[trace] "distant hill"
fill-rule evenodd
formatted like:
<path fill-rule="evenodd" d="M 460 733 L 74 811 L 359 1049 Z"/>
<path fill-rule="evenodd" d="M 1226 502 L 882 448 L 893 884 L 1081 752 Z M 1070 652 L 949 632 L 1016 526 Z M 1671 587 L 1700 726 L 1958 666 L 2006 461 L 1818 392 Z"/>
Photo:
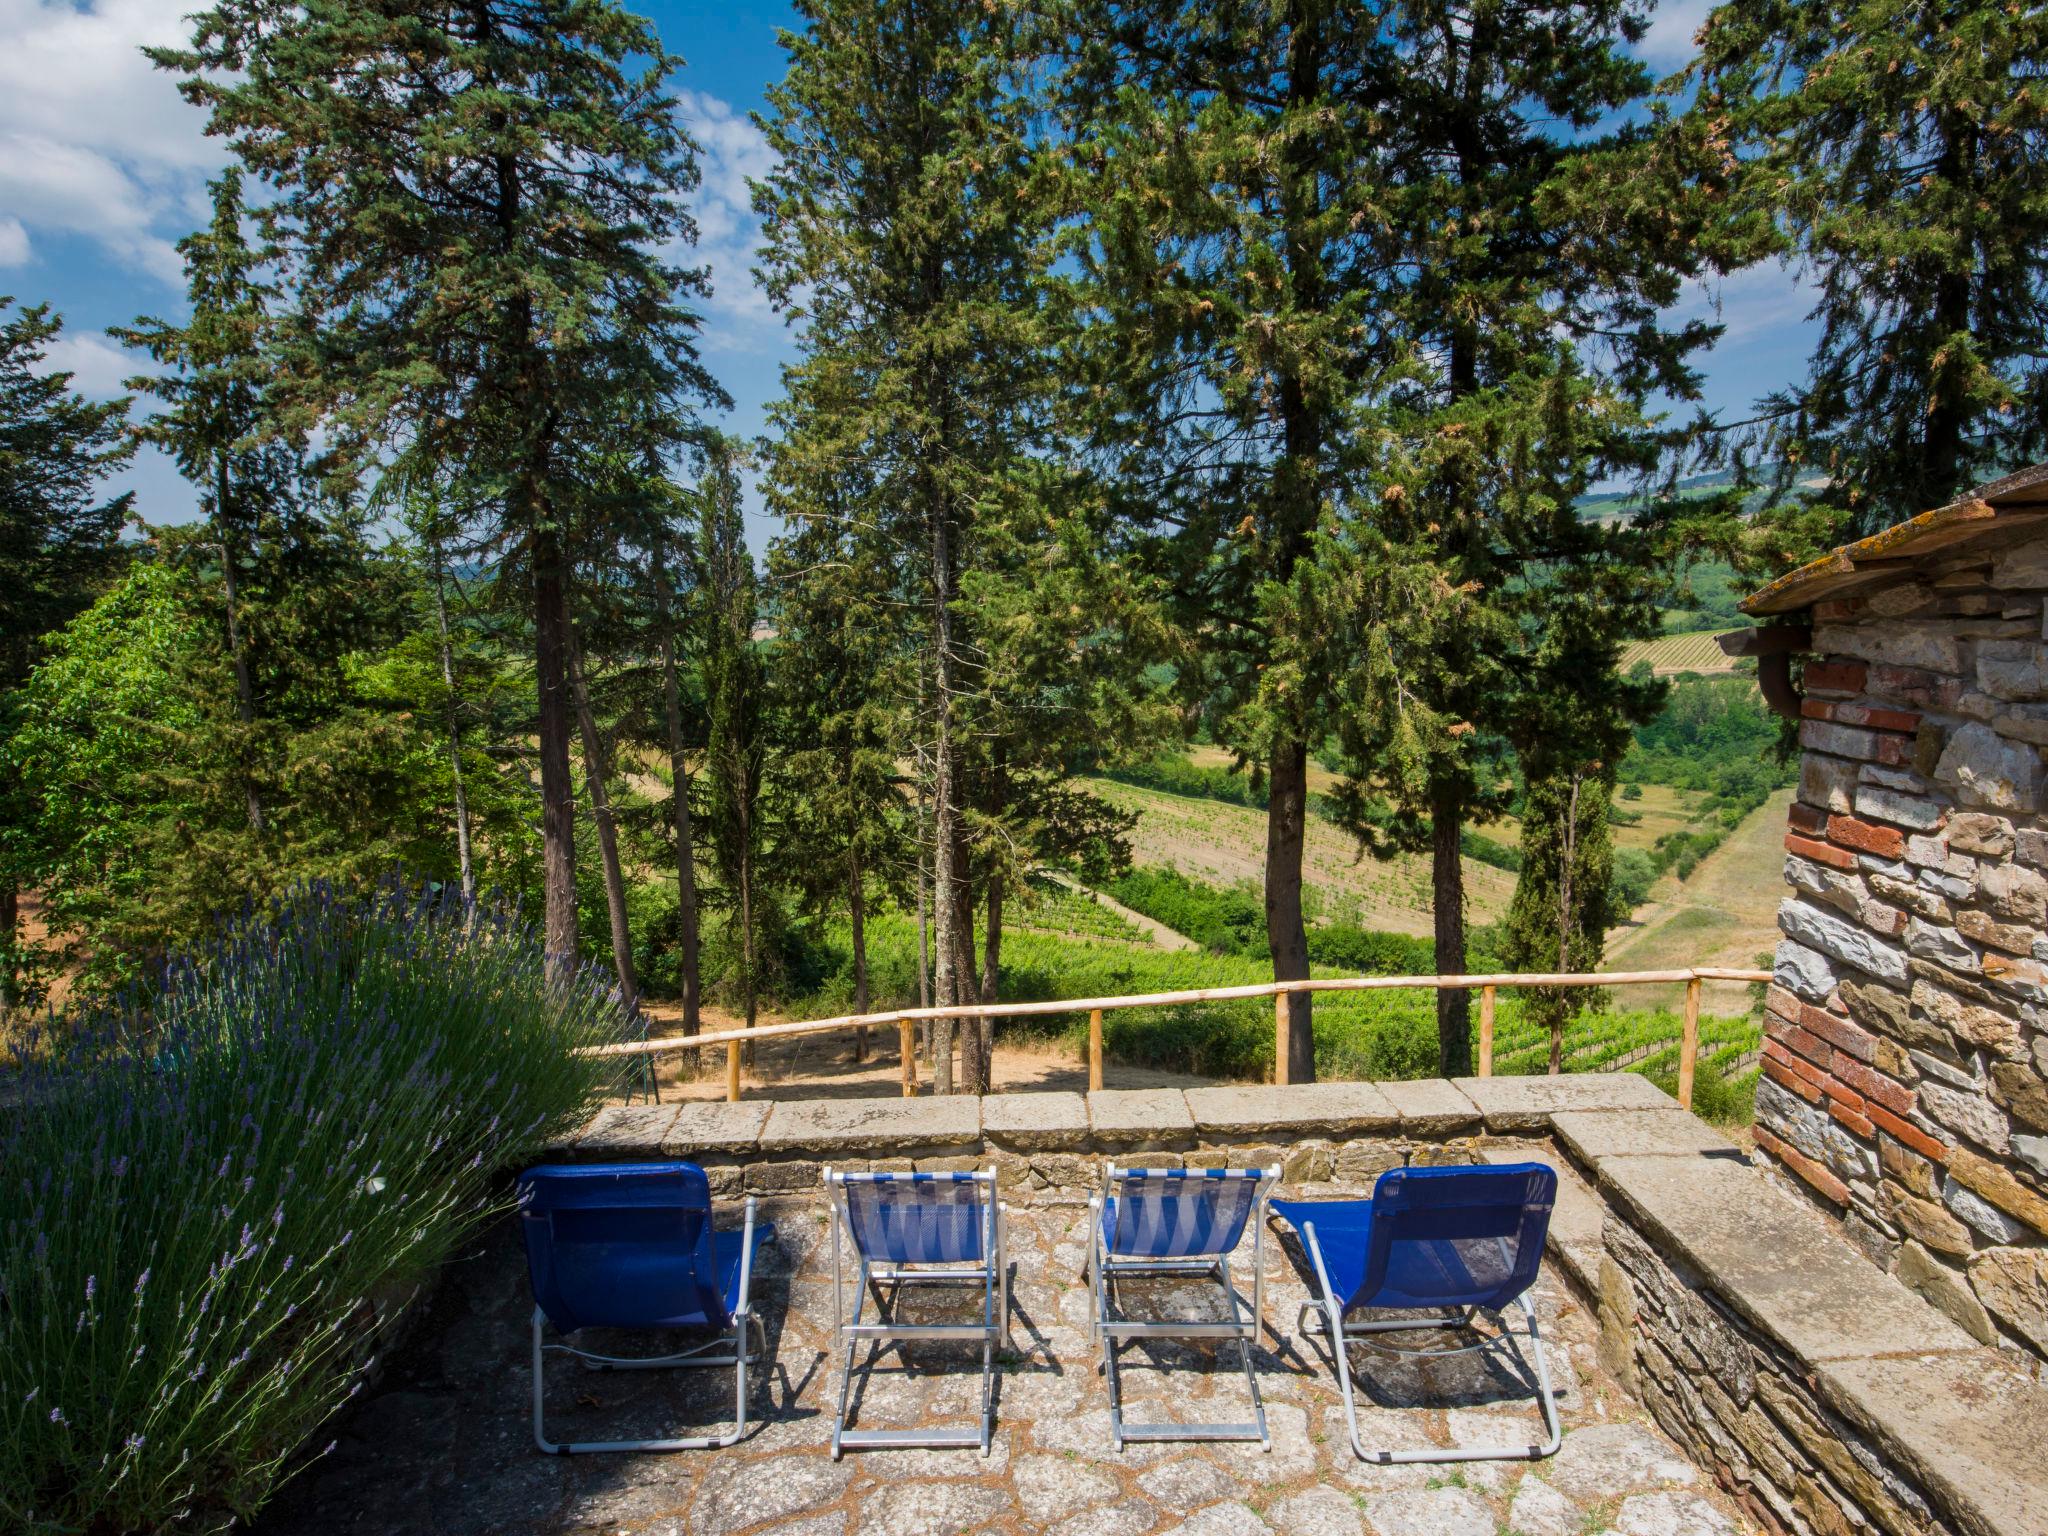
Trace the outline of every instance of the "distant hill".
<path fill-rule="evenodd" d="M 1589 494 L 1580 498 L 1575 504 L 1582 517 L 1601 520 L 1625 516 L 1641 505 L 1643 498 L 1637 490 L 1630 489 Z M 1682 478 L 1675 484 L 1679 499 L 1701 499 L 1725 490 L 1734 483 L 1735 477 L 1732 471 L 1723 470 Z M 1815 488 L 1825 483 L 1825 476 L 1816 473 L 1800 477 L 1795 483 L 1802 489 Z M 1744 512 L 1751 513 L 1759 509 L 1764 499 L 1762 493 L 1754 491 L 1746 501 Z M 1760 477 L 1768 479 L 1768 472 L 1760 472 Z"/>

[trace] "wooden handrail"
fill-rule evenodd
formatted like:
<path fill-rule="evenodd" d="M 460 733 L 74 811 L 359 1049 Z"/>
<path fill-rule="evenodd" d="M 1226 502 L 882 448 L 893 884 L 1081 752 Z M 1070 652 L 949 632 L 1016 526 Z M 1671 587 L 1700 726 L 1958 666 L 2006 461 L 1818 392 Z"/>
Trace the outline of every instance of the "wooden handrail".
<path fill-rule="evenodd" d="M 1283 994 L 1382 990 L 1559 987 L 1682 984 L 1704 981 L 1760 982 L 1772 979 L 1769 971 L 1709 967 L 1605 973 L 1519 973 L 1313 978 L 1164 993 L 889 1010 L 679 1036 L 669 1036 L 584 1047 L 580 1054 L 602 1056 L 653 1054 L 723 1044 L 827 1032 L 851 1027 L 909 1023 L 922 1020 L 992 1017 L 1021 1017 L 1278 997 Z"/>

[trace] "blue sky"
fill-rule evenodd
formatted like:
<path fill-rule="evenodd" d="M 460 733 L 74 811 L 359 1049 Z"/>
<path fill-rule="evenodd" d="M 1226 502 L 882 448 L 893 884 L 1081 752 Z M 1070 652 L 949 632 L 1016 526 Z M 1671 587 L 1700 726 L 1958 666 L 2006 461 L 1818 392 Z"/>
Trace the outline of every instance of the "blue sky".
<path fill-rule="evenodd" d="M 96 395 L 116 394 L 138 364 L 103 333 L 144 313 L 175 315 L 183 308 L 175 242 L 206 218 L 205 184 L 225 157 L 200 131 L 200 116 L 138 52 L 141 45 L 182 40 L 182 18 L 199 0 L 0 0 L 0 290 L 24 302 L 51 301 L 68 325 L 51 365 L 74 371 L 77 386 Z M 748 274 L 755 233 L 745 182 L 771 163 L 764 142 L 747 119 L 783 66 L 775 29 L 791 21 L 787 7 L 767 0 L 723 0 L 718 5 L 643 2 L 669 48 L 687 61 L 677 80 L 683 114 L 701 147 L 703 186 L 694 205 L 701 233 L 698 259 L 711 267 L 715 291 L 704 307 L 704 360 L 735 400 L 726 427 L 749 437 L 762 429 L 793 341 Z M 1682 305 L 1689 313 L 1718 302 L 1729 333 L 1707 362 L 1709 404 L 1737 413 L 1762 392 L 1799 376 L 1812 342 L 1804 302 L 1791 276 L 1772 267 L 1744 273 Z M 127 474 L 142 516 L 156 523 L 189 518 L 193 497 L 162 456 L 150 453 Z M 1658 12 L 1641 51 L 1660 72 L 1685 64 L 1706 0 L 1670 0 Z M 757 515 L 749 523 L 757 550 L 773 529 Z"/>

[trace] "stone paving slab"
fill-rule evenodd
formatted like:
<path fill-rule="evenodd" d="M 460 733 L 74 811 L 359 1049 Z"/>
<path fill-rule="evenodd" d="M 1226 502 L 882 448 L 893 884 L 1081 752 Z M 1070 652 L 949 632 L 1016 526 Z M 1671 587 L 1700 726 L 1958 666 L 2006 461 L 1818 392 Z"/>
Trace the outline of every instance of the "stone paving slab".
<path fill-rule="evenodd" d="M 981 1127 L 985 1137 L 1003 1147 L 1018 1150 L 1069 1150 L 1086 1146 L 1091 1132 L 1087 1103 L 1078 1092 L 1040 1092 L 989 1095 L 982 1100 Z"/>
<path fill-rule="evenodd" d="M 1482 1116 L 1476 1105 L 1447 1079 L 1423 1079 L 1411 1081 L 1388 1081 L 1376 1085 L 1400 1114 L 1402 1131 L 1406 1134 L 1433 1138 L 1477 1133 L 1482 1127 Z"/>
<path fill-rule="evenodd" d="M 1832 1228 L 1746 1164 L 1710 1157 L 1653 1155 L 1604 1157 L 1596 1169 L 1597 1185 L 1634 1226 L 1652 1234 L 1709 1279 L 1714 1289 L 1759 1329 L 1808 1361 L 1974 1350 L 1975 1340 L 1895 1279 L 1876 1270 Z"/>
<path fill-rule="evenodd" d="M 1969 1536 L 2048 1536 L 2048 1457 L 2038 1453 L 2042 1432 L 2048 1424 L 2048 1393 L 2009 1356 L 1980 1351 L 1968 1356 L 1840 1361 L 1824 1364 L 1815 1380 L 1822 1400 L 1904 1463 L 1914 1477 L 1974 1524 Z M 2035 1454 L 2014 1454 L 2019 1446 L 2034 1447 Z"/>
<path fill-rule="evenodd" d="M 1122 1147 L 1167 1149 L 1191 1145 L 1196 1125 L 1183 1091 L 1176 1089 L 1147 1089 L 1139 1090 L 1098 1090 L 1086 1096 L 1093 1139 Z"/>
<path fill-rule="evenodd" d="M 1571 1073 L 1554 1076 L 1506 1076 L 1457 1078 L 1450 1083 L 1479 1109 L 1485 1118 L 1487 1131 L 1495 1133 L 1545 1130 L 1554 1114 L 1575 1111 L 1676 1108 L 1675 1101 L 1637 1072 Z"/>
<path fill-rule="evenodd" d="M 1563 1111 L 1550 1118 L 1552 1133 L 1583 1163 L 1591 1167 L 1605 1157 L 1661 1155 L 1722 1157 L 1745 1163 L 1747 1159 L 1732 1141 L 1696 1117 L 1667 1100 L 1666 1107 L 1634 1110 Z"/>
<path fill-rule="evenodd" d="M 820 1198 L 812 1191 L 762 1201 L 780 1239 L 761 1254 L 757 1308 L 768 1329 L 768 1356 L 751 1379 L 754 1419 L 743 1442 L 723 1451 L 543 1457 L 532 1446 L 528 1422 L 526 1317 L 531 1304 L 513 1223 L 497 1225 L 450 1275 L 380 1383 L 334 1425 L 335 1450 L 292 1482 L 254 1525 L 256 1536 L 903 1536 L 1492 1536 L 1503 1530 L 1621 1533 L 1612 1513 L 1639 1499 L 1664 1499 L 1685 1515 L 1687 1536 L 1729 1536 L 1735 1510 L 1599 1368 L 1593 1320 L 1548 1269 L 1535 1289 L 1566 1429 L 1563 1453 L 1549 1462 L 1384 1466 L 1353 1456 L 1327 1351 L 1295 1331 L 1308 1286 L 1291 1239 L 1266 1241 L 1265 1324 L 1254 1352 L 1274 1434 L 1273 1448 L 1183 1441 L 1109 1448 L 1105 1392 L 1081 1281 L 1085 1211 L 1067 1205 L 1012 1208 L 1013 1349 L 1000 1374 L 995 1451 L 865 1451 L 834 1463 L 826 1447 L 842 1369 L 833 1336 L 832 1255 Z M 1358 1345 L 1351 1350 L 1368 1445 L 1445 1446 L 1524 1438 L 1537 1422 L 1516 1367 L 1463 1358 L 1397 1361 Z M 551 1432 L 581 1438 L 703 1432 L 731 1410 L 731 1375 L 724 1371 L 589 1373 L 551 1357 L 546 1373 Z M 1134 1422 L 1242 1417 L 1249 1409 L 1235 1345 L 1142 1343 L 1121 1352 L 1126 1410 Z M 883 1354 L 856 1381 L 857 1415 L 872 1427 L 956 1425 L 974 1415 L 979 1353 L 969 1345 L 925 1345 Z M 1117 1304 L 1131 1316 L 1210 1317 L 1224 1304 L 1212 1285 L 1172 1281 L 1130 1287 Z M 1361 1198 L 1364 1185 L 1321 1183 L 1289 1188 L 1307 1198 Z M 632 1354 L 662 1347 L 666 1336 L 590 1339 Z M 1241 1292 L 1250 1295 L 1251 1233 L 1233 1265 Z"/>
<path fill-rule="evenodd" d="M 765 1100 L 739 1101 L 688 1101 L 679 1106 L 679 1113 L 661 1144 L 662 1155 L 687 1157 L 692 1155 L 747 1156 L 757 1151 L 772 1105 Z"/>
<path fill-rule="evenodd" d="M 1198 1135 L 1249 1138 L 1316 1136 L 1343 1136 L 1390 1133 L 1400 1128 L 1400 1112 L 1376 1084 L 1335 1082 L 1286 1086 L 1264 1085 L 1230 1085 L 1186 1089 L 1185 1099 Z"/>
<path fill-rule="evenodd" d="M 858 1158 L 939 1149 L 959 1149 L 968 1153 L 977 1152 L 981 1132 L 980 1099 L 968 1094 L 909 1099 L 851 1099 L 774 1102 L 758 1141 L 763 1156 L 780 1156 L 795 1153 L 832 1154 Z"/>

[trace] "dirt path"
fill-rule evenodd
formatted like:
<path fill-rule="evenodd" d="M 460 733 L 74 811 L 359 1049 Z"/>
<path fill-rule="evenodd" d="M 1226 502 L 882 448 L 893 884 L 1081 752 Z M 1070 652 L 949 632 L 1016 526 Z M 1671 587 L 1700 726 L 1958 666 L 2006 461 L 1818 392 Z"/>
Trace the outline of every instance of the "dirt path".
<path fill-rule="evenodd" d="M 1194 940 L 1154 918 L 1122 904 L 1106 894 L 1083 885 L 1060 872 L 1048 869 L 1041 872 L 1054 883 L 1075 894 L 1089 899 L 1132 924 L 1146 934 L 1159 947 L 1169 950 L 1191 950 L 1199 947 Z"/>
<path fill-rule="evenodd" d="M 896 1031 L 876 1029 L 869 1032 L 867 1060 L 854 1061 L 855 1034 L 850 1030 L 758 1042 L 753 1066 L 742 1074 L 746 1098 L 784 1099 L 885 1097 L 900 1094 L 901 1076 Z M 1087 1091 L 1086 1060 L 1054 1043 L 997 1045 L 992 1074 L 993 1091 Z M 697 1076 L 689 1070 L 689 1052 L 677 1051 L 655 1057 L 662 1099 L 716 1099 L 725 1096 L 724 1047 L 712 1047 Z M 1113 1063 L 1106 1070 L 1106 1087 L 1122 1088 L 1202 1086 L 1218 1079 Z M 673 1005 L 649 1004 L 650 1035 L 670 1035 L 680 1031 L 680 1010 Z M 744 1022 L 720 1009 L 704 1009 L 705 1030 L 737 1029 Z M 757 1024 L 788 1022 L 786 1015 L 762 1013 Z M 920 1062 L 920 1089 L 930 1091 L 930 1071 Z"/>

